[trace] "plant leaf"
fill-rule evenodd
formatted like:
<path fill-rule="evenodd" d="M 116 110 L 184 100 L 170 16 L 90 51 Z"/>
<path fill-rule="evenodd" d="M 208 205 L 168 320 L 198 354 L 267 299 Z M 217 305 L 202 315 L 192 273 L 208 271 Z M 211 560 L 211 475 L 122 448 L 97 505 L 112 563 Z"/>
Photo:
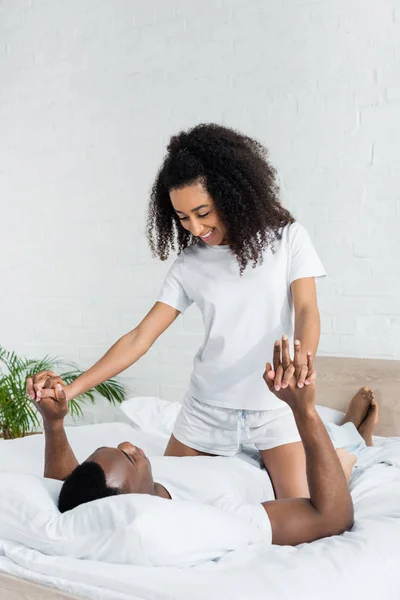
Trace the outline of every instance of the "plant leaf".
<path fill-rule="evenodd" d="M 20 357 L 13 351 L 8 351 L 0 345 L 0 429 L 13 437 L 24 435 L 41 424 L 37 411 L 26 395 L 26 379 L 41 371 L 48 370 L 57 372 L 59 367 L 68 367 L 71 369 L 59 375 L 67 385 L 71 383 L 83 373 L 75 364 L 64 362 L 55 357 L 46 356 L 42 359 L 28 359 Z M 122 402 L 125 398 L 125 392 L 123 386 L 113 378 L 75 398 L 69 402 L 70 413 L 74 418 L 83 416 L 82 404 L 87 401 L 95 404 L 95 391 L 114 405 Z"/>

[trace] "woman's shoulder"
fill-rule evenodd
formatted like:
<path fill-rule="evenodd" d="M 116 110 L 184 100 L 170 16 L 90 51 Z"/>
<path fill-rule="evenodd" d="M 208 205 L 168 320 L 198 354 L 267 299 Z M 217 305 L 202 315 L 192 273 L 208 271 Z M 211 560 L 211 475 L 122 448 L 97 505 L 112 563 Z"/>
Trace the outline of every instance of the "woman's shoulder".
<path fill-rule="evenodd" d="M 294 240 L 301 240 L 310 237 L 306 229 L 303 225 L 296 221 L 291 223 L 290 223 L 280 229 L 280 238 L 282 242 L 287 244 L 291 246 Z"/>
<path fill-rule="evenodd" d="M 294 221 L 290 223 L 281 228 L 281 232 L 286 234 L 289 235 L 293 235 L 293 234 L 298 232 L 299 231 L 306 231 L 305 227 L 300 223 L 298 221 Z"/>

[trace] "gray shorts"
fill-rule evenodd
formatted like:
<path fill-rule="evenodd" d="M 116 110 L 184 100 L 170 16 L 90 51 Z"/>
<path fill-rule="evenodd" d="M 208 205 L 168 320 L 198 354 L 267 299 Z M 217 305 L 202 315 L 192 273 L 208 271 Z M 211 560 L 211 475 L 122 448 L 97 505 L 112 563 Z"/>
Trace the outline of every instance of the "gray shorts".
<path fill-rule="evenodd" d="M 243 444 L 254 444 L 258 450 L 266 450 L 287 444 L 301 441 L 292 412 L 288 406 L 283 403 L 281 408 L 269 410 L 246 410 L 217 407 L 201 402 L 186 394 L 183 404 L 174 426 L 173 434 L 176 439 L 189 447 L 202 452 L 224 456 L 233 456 L 239 452 Z"/>

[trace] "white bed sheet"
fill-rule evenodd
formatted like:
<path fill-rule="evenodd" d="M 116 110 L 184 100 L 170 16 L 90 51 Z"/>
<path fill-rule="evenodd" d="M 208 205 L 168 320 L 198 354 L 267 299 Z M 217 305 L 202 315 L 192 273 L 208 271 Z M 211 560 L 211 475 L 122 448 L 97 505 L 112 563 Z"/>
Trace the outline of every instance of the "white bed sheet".
<path fill-rule="evenodd" d="M 229 553 L 219 560 L 191 568 L 142 567 L 47 556 L 18 544 L 0 540 L 0 571 L 58 588 L 66 592 L 95 600 L 205 600 L 242 599 L 269 600 L 372 599 L 397 600 L 400 596 L 400 579 L 398 573 L 400 557 L 400 440 L 392 439 L 380 444 L 357 471 L 351 483 L 352 494 L 355 504 L 356 522 L 352 531 L 338 537 L 326 539 L 293 548 L 259 544 Z M 157 433 L 152 412 L 151 418 L 152 426 L 149 434 L 121 423 L 95 425 L 68 429 L 68 435 L 79 459 L 83 459 L 100 445 L 114 445 L 127 438 L 141 446 L 149 456 L 162 453 L 168 433 L 164 426 Z M 43 441 L 42 436 L 0 443 L 0 470 L 40 474 L 43 466 Z M 142 415 L 141 428 L 146 425 Z"/>

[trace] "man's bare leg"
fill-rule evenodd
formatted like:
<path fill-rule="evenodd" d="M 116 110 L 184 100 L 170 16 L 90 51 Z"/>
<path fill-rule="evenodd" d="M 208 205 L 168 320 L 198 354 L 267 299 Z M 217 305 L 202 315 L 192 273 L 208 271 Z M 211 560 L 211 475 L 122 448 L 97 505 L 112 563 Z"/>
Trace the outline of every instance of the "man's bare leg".
<path fill-rule="evenodd" d="M 373 446 L 373 442 L 372 437 L 373 433 L 378 422 L 379 414 L 379 406 L 376 400 L 374 399 L 369 408 L 366 416 L 361 424 L 358 428 L 358 431 L 363 438 L 367 446 Z"/>
<path fill-rule="evenodd" d="M 371 389 L 363 385 L 357 392 L 350 402 L 346 413 L 341 423 L 340 424 L 342 425 L 348 422 L 352 422 L 355 426 L 358 429 L 366 417 L 369 409 L 374 401 L 374 395 Z"/>
<path fill-rule="evenodd" d="M 349 403 L 348 409 L 340 425 L 350 422 L 353 423 L 360 434 L 364 439 L 367 445 L 372 445 L 372 432 L 377 423 L 378 409 L 374 395 L 371 389 L 363 385 L 358 391 Z M 349 483 L 353 468 L 357 460 L 356 456 L 350 453 L 343 448 L 338 448 L 337 453 L 347 480 Z"/>
<path fill-rule="evenodd" d="M 340 425 L 342 425 L 348 422 L 352 422 L 366 443 L 367 446 L 373 446 L 372 436 L 375 428 L 378 422 L 379 414 L 379 407 L 372 390 L 367 387 L 362 387 L 351 400 L 347 411 Z"/>

